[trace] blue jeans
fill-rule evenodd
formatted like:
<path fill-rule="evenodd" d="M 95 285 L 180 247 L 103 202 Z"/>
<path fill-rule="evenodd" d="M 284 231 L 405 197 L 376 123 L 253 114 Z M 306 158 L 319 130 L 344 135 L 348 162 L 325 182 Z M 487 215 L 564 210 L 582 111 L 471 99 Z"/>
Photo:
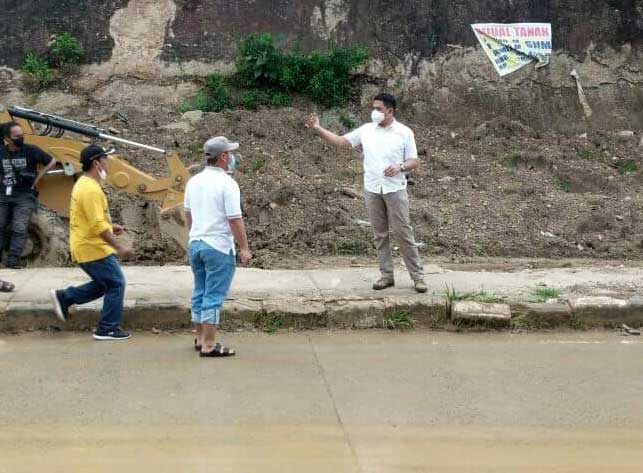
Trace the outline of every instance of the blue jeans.
<path fill-rule="evenodd" d="M 61 303 L 65 309 L 72 305 L 88 303 L 104 296 L 103 306 L 99 323 L 98 329 L 102 331 L 109 331 L 118 327 L 123 318 L 123 307 L 126 285 L 125 278 L 120 266 L 119 260 L 114 254 L 105 258 L 80 264 L 81 269 L 93 280 L 83 285 L 67 288 L 62 292 Z"/>
<path fill-rule="evenodd" d="M 232 251 L 228 254 L 218 251 L 201 240 L 190 242 L 189 252 L 190 262 L 194 277 L 194 288 L 191 309 L 191 319 L 193 323 L 218 325 L 220 321 L 220 311 L 231 285 L 236 268 L 236 259 Z"/>

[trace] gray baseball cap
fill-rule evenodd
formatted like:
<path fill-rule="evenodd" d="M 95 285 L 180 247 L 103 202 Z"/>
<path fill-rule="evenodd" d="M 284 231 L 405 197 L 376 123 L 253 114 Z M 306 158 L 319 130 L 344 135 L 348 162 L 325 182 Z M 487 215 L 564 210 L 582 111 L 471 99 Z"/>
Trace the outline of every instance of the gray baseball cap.
<path fill-rule="evenodd" d="M 221 136 L 217 136 L 209 139 L 204 145 L 203 149 L 205 154 L 211 157 L 218 157 L 222 153 L 235 150 L 239 148 L 239 143 L 231 142 L 225 137 Z"/>

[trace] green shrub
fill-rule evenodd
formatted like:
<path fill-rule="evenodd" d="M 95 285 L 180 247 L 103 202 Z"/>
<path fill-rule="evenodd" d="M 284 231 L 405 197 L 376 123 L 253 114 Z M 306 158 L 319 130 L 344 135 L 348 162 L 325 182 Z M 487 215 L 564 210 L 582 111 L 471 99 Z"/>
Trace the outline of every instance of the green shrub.
<path fill-rule="evenodd" d="M 262 35 L 251 34 L 245 40 L 240 43 L 235 61 L 238 77 L 242 85 L 246 87 L 269 87 L 282 83 L 285 66 L 285 55 L 274 45 L 274 40 L 271 34 L 266 33 Z"/>
<path fill-rule="evenodd" d="M 256 90 L 250 90 L 242 93 L 239 98 L 241 106 L 246 109 L 251 110 L 257 110 L 262 103 L 262 98 L 260 92 Z"/>
<path fill-rule="evenodd" d="M 291 104 L 291 97 L 287 93 L 281 92 L 273 92 L 270 97 L 270 105 L 275 106 L 287 106 Z"/>
<path fill-rule="evenodd" d="M 43 56 L 33 53 L 28 53 L 25 58 L 23 65 L 23 71 L 27 74 L 29 83 L 30 81 L 34 89 L 39 90 L 48 86 L 53 82 L 53 76 L 49 66 L 48 60 Z"/>
<path fill-rule="evenodd" d="M 66 32 L 55 35 L 54 40 L 50 47 L 51 54 L 55 62 L 59 67 L 66 64 L 77 64 L 86 53 L 80 43 L 71 33 Z"/>
<path fill-rule="evenodd" d="M 199 91 L 194 98 L 186 101 L 179 107 L 179 112 L 182 113 L 194 110 L 209 111 L 209 100 L 208 96 L 205 91 Z"/>
<path fill-rule="evenodd" d="M 360 47 L 340 48 L 333 44 L 327 51 L 318 51 L 306 54 L 297 46 L 289 50 L 279 48 L 276 44 L 281 38 L 274 38 L 269 32 L 261 35 L 252 34 L 240 43 L 235 61 L 238 82 L 242 87 L 254 90 L 262 90 L 270 93 L 269 103 L 273 105 L 285 105 L 290 103 L 290 93 L 304 93 L 316 102 L 329 107 L 344 104 L 350 99 L 352 91 L 350 72 L 367 60 L 367 49 Z"/>
<path fill-rule="evenodd" d="M 207 86 L 210 106 L 208 111 L 220 112 L 222 110 L 230 108 L 231 104 L 231 97 L 229 92 L 224 83 L 222 75 L 218 73 L 213 73 L 208 77 Z"/>
<path fill-rule="evenodd" d="M 219 112 L 231 107 L 231 97 L 229 92 L 223 81 L 223 77 L 219 73 L 214 73 L 207 77 L 206 89 L 199 91 L 194 98 L 183 103 L 179 108 L 180 113 L 193 110 L 200 110 L 206 112 Z"/>

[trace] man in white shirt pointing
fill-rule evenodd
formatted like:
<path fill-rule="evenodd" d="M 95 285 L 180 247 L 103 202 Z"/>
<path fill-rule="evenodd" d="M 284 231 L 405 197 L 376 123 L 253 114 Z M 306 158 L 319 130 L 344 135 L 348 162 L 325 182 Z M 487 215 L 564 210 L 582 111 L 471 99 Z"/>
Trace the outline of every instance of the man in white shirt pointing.
<path fill-rule="evenodd" d="M 370 221 L 374 232 L 374 239 L 380 264 L 381 278 L 373 284 L 373 289 L 379 290 L 394 286 L 394 267 L 390 244 L 389 230 L 393 230 L 399 242 L 402 255 L 417 292 L 423 293 L 427 291 L 423 269 L 410 221 L 409 203 L 405 173 L 418 168 L 418 156 L 413 132 L 409 128 L 395 120 L 396 99 L 385 92 L 374 97 L 371 117 L 372 121 L 343 136 L 338 135 L 322 127 L 316 115 L 311 115 L 306 121 L 306 127 L 314 129 L 324 140 L 339 147 L 357 147 L 361 145 L 363 150 L 364 181 L 365 199 Z"/>

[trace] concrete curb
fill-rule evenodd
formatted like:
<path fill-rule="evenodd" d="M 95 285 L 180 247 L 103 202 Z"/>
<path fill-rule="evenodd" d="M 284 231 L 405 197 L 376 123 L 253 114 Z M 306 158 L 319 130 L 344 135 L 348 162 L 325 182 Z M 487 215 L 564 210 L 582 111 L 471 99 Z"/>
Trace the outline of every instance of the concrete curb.
<path fill-rule="evenodd" d="M 222 319 L 223 328 L 233 330 L 259 330 L 272 331 L 284 328 L 306 329 L 321 328 L 364 329 L 389 326 L 387 322 L 395 314 L 412 319 L 414 327 L 438 329 L 450 327 L 454 322 L 463 327 L 474 325 L 478 327 L 530 329 L 616 327 L 623 323 L 638 327 L 643 326 L 643 298 L 639 296 L 623 299 L 608 297 L 577 297 L 564 302 L 538 303 L 488 304 L 461 300 L 450 305 L 445 300 L 433 299 L 418 295 L 385 297 L 337 297 L 266 299 L 239 298 L 227 301 Z M 55 329 L 87 331 L 94 328 L 101 304 L 95 303 L 73 309 L 67 323 L 63 324 L 54 317 L 50 304 L 34 302 L 11 302 L 0 314 L 0 333 Z M 125 327 L 136 330 L 149 330 L 153 328 L 163 330 L 190 328 L 189 300 L 177 298 L 172 300 L 127 299 L 125 305 Z"/>
<path fill-rule="evenodd" d="M 224 308 L 222 322 L 224 329 L 276 331 L 281 328 L 372 328 L 376 327 L 450 329 L 457 327 L 528 329 L 614 327 L 624 323 L 636 328 L 643 326 L 643 296 L 637 295 L 643 293 L 643 271 L 637 268 L 595 269 L 551 269 L 546 271 L 494 272 L 449 271 L 430 265 L 425 268 L 430 291 L 426 294 L 415 294 L 411 281 L 400 274 L 395 287 L 382 291 L 372 291 L 370 286 L 379 273 L 373 268 L 337 268 L 313 270 L 277 270 L 239 269 Z M 68 323 L 62 324 L 53 316 L 47 288 L 82 284 L 87 278 L 78 268 L 48 268 L 17 271 L 0 270 L 0 278 L 16 282 L 17 291 L 0 295 L 0 333 L 53 329 L 90 330 L 95 326 L 101 301 L 74 309 Z M 191 269 L 185 266 L 145 267 L 124 267 L 128 283 L 124 326 L 133 329 L 178 329 L 190 326 L 189 310 L 192 287 Z M 545 285 L 565 295 L 547 303 L 530 302 L 536 288 Z M 480 296 L 485 292 L 509 303 L 491 306 L 475 302 L 476 295 Z M 447 303 L 445 288 L 474 300 Z"/>

